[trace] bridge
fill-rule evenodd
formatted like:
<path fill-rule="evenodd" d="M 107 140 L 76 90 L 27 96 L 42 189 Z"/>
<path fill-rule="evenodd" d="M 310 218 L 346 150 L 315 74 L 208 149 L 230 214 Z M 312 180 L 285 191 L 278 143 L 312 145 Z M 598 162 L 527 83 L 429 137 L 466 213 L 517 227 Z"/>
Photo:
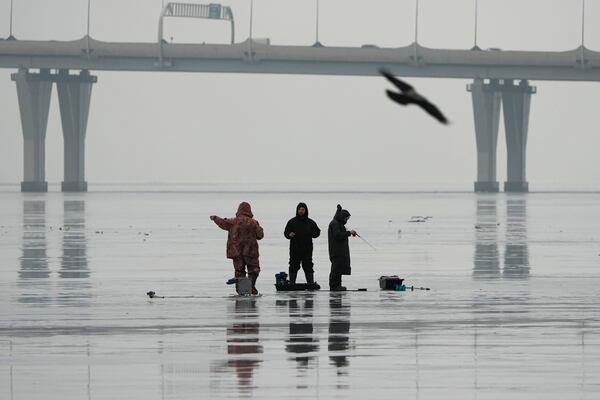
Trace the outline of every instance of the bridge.
<path fill-rule="evenodd" d="M 503 183 L 505 192 L 525 192 L 529 190 L 526 174 L 526 150 L 531 97 L 537 90 L 529 81 L 575 81 L 600 82 L 600 53 L 581 46 L 570 51 L 554 52 L 482 50 L 476 47 L 466 50 L 432 49 L 421 46 L 416 42 L 405 47 L 381 48 L 376 46 L 350 47 L 326 47 L 317 42 L 312 46 L 277 46 L 250 38 L 240 43 L 224 44 L 181 44 L 164 42 L 160 34 L 156 43 L 114 43 L 98 41 L 89 36 L 73 41 L 0 40 L 0 68 L 18 69 L 11 77 L 16 83 L 24 140 L 24 179 L 20 186 L 23 192 L 47 192 L 45 176 L 45 139 L 51 91 L 54 82 L 57 86 L 64 141 L 64 172 L 63 191 L 88 191 L 85 176 L 85 137 L 92 87 L 98 80 L 89 71 L 119 71 L 282 74 L 368 76 L 377 75 L 380 68 L 385 67 L 398 76 L 408 77 L 468 79 L 474 81 L 466 87 L 472 95 L 477 149 L 477 180 L 474 184 L 475 192 L 498 192 L 500 188 L 496 176 L 496 152 L 500 113 L 502 104 L 507 144 L 507 181 Z"/>

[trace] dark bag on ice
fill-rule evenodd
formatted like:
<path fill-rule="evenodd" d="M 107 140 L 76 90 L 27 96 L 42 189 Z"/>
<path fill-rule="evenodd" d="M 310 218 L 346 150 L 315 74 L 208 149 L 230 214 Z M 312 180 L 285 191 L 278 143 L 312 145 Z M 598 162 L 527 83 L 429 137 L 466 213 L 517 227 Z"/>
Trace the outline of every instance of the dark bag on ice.
<path fill-rule="evenodd" d="M 398 276 L 394 275 L 392 276 L 380 276 L 379 281 L 380 289 L 385 290 L 397 290 L 397 287 L 401 286 L 404 279 L 398 277 Z"/>
<path fill-rule="evenodd" d="M 288 274 L 284 272 L 280 272 L 277 274 L 275 274 L 276 282 L 275 286 L 277 291 L 302 291 L 307 290 L 311 291 L 316 290 L 320 290 L 320 286 L 317 282 L 311 283 L 297 283 L 291 284 L 287 279 Z"/>

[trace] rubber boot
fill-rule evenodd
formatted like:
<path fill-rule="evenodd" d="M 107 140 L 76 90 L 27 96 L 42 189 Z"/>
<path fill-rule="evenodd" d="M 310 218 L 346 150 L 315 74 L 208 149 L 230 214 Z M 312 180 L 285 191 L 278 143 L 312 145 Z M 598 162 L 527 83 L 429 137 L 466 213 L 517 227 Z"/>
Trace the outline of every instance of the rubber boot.
<path fill-rule="evenodd" d="M 309 289 L 312 290 L 318 290 L 320 289 L 320 285 L 317 284 L 314 280 L 314 272 L 310 272 L 312 273 L 306 273 L 306 280 L 308 285 L 312 285 L 313 286 Z"/>
<path fill-rule="evenodd" d="M 254 295 L 258 295 L 258 292 L 255 286 L 258 276 L 258 274 L 256 273 L 250 273 L 248 274 L 251 279 L 252 285 L 252 294 Z"/>
<path fill-rule="evenodd" d="M 341 274 L 339 274 L 331 272 L 329 276 L 329 286 L 331 291 L 341 291 L 346 289 L 341 289 L 342 278 Z"/>
<path fill-rule="evenodd" d="M 243 273 L 241 273 L 236 271 L 235 276 L 236 281 L 235 284 L 235 288 L 236 292 L 238 295 L 240 294 L 239 287 L 237 280 L 237 278 L 242 278 L 246 276 L 245 270 Z"/>
<path fill-rule="evenodd" d="M 297 276 L 298 272 L 298 270 L 292 270 L 292 268 L 289 268 L 289 281 L 290 285 L 292 285 L 296 283 Z"/>

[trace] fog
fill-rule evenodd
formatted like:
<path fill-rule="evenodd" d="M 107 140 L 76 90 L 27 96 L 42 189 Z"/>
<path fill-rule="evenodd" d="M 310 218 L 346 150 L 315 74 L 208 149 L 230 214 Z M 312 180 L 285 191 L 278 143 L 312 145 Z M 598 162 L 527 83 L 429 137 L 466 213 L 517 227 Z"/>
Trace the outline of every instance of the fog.
<path fill-rule="evenodd" d="M 476 152 L 471 96 L 466 90 L 467 79 L 407 79 L 442 109 L 453 123 L 444 127 L 415 107 L 400 108 L 385 97 L 388 82 L 378 77 L 112 72 L 92 71 L 99 78 L 93 89 L 86 144 L 86 178 L 91 188 L 97 183 L 190 183 L 265 184 L 275 186 L 375 186 L 398 190 L 471 189 L 476 176 Z M 600 92 L 599 83 L 548 82 L 532 81 L 538 92 L 532 98 L 527 157 L 527 176 L 531 190 L 600 190 L 595 154 L 600 146 L 595 118 Z M 582 41 L 581 1 L 567 0 L 479 0 L 478 46 L 485 49 L 555 51 L 575 49 Z M 319 39 L 325 46 L 359 46 L 370 43 L 382 47 L 402 47 L 415 41 L 415 1 L 392 0 L 320 0 Z M 21 40 L 76 40 L 86 35 L 87 2 L 83 0 L 14 0 L 13 36 Z M 161 0 L 91 0 L 90 35 L 97 40 L 125 42 L 156 42 Z M 310 45 L 316 41 L 316 2 L 304 0 L 254 0 L 253 38 L 271 38 L 271 44 Z M 427 47 L 467 49 L 474 45 L 474 0 L 420 0 L 418 42 Z M 0 70 L 0 183 L 19 183 L 22 179 L 22 135 L 15 85 L 9 78 L 14 70 Z M 166 19 L 164 39 L 175 42 L 229 43 L 229 24 L 222 21 Z M 62 181 L 62 134 L 56 91 L 54 87 L 46 139 L 46 178 L 51 184 Z M 585 46 L 600 52 L 600 1 L 586 1 Z M 250 0 L 221 1 L 232 7 L 236 23 L 236 43 L 249 37 Z M 507 179 L 504 128 L 501 121 L 498 143 L 498 182 Z M 0 0 L 0 38 L 9 36 L 10 0 Z"/>

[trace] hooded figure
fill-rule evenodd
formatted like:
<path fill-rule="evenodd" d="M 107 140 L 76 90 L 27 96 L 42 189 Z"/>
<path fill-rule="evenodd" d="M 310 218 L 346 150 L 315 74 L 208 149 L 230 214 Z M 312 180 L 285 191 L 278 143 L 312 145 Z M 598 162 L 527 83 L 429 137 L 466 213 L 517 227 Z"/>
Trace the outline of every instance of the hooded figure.
<path fill-rule="evenodd" d="M 320 236 L 320 230 L 315 222 L 308 217 L 308 208 L 306 204 L 302 202 L 296 206 L 296 216 L 288 221 L 284 231 L 284 236 L 290 240 L 289 279 L 290 283 L 294 284 L 301 265 L 306 277 L 306 281 L 309 285 L 314 283 L 314 274 L 312 257 L 313 249 L 313 244 L 312 239 Z"/>
<path fill-rule="evenodd" d="M 258 293 L 255 287 L 256 280 L 260 272 L 259 259 L 259 248 L 257 240 L 264 238 L 264 231 L 258 222 L 253 217 L 250 204 L 242 201 L 239 205 L 235 218 L 222 218 L 213 215 L 209 218 L 218 226 L 222 229 L 228 231 L 228 237 L 226 251 L 226 257 L 232 259 L 235 271 L 235 277 L 246 277 L 246 268 L 247 266 L 248 274 L 252 281 L 252 291 L 254 295 Z"/>
<path fill-rule="evenodd" d="M 348 237 L 357 235 L 355 230 L 347 231 L 345 225 L 350 217 L 350 213 L 338 204 L 336 212 L 333 219 L 330 223 L 328 229 L 328 236 L 329 256 L 331 263 L 331 270 L 329 278 L 329 282 L 330 290 L 335 291 L 347 289 L 341 285 L 342 281 L 342 275 L 351 275 L 351 270 L 350 253 L 349 248 Z"/>

